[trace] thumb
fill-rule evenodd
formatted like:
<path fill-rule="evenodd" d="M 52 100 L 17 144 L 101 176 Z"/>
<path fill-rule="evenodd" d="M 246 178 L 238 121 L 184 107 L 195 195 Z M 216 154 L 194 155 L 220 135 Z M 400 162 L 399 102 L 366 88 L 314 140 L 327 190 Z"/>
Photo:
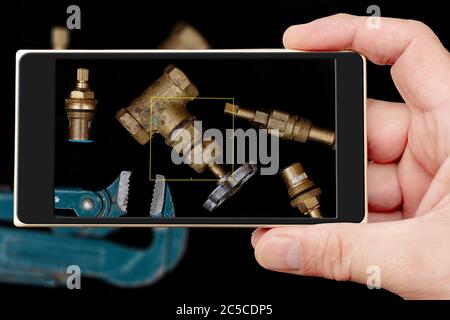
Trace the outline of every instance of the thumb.
<path fill-rule="evenodd" d="M 381 273 L 381 286 L 400 295 L 409 291 L 408 285 L 412 280 L 406 278 L 410 273 L 406 272 L 414 259 L 414 250 L 411 235 L 418 234 L 414 231 L 418 224 L 413 220 L 402 220 L 404 221 L 370 224 L 323 224 L 310 226 L 280 227 L 272 229 L 258 229 L 253 233 L 252 240 L 257 261 L 264 267 L 271 270 L 310 276 L 318 276 L 336 280 L 351 281 L 366 284 L 369 277 L 373 272 L 373 266 L 378 267 Z"/>

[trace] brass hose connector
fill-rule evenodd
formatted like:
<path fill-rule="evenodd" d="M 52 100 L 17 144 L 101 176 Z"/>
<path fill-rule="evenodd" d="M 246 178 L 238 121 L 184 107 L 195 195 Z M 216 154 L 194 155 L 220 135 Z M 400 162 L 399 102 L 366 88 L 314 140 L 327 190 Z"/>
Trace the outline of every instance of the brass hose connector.
<path fill-rule="evenodd" d="M 288 194 L 291 199 L 290 203 L 293 208 L 297 208 L 303 215 L 308 215 L 313 218 L 321 218 L 319 197 L 321 193 L 321 189 L 315 185 L 313 181 L 309 179 L 300 162 L 296 162 L 282 170 L 280 174 L 288 190 Z"/>
<path fill-rule="evenodd" d="M 278 110 L 266 111 L 255 110 L 241 107 L 235 104 L 226 103 L 224 111 L 225 114 L 234 115 L 237 117 L 250 121 L 254 127 L 267 129 L 269 134 L 278 134 L 279 137 L 286 140 L 292 140 L 304 143 L 307 141 L 315 141 L 330 146 L 334 149 L 335 141 L 335 135 L 334 131 L 313 125 L 310 119 L 300 117 L 290 113 Z"/>
<path fill-rule="evenodd" d="M 75 88 L 70 93 L 69 97 L 65 101 L 65 108 L 69 122 L 68 133 L 68 138 L 70 142 L 93 142 L 92 133 L 92 123 L 95 117 L 97 102 L 94 91 L 90 90 L 89 85 L 89 70 L 84 68 L 77 68 L 77 80 Z"/>

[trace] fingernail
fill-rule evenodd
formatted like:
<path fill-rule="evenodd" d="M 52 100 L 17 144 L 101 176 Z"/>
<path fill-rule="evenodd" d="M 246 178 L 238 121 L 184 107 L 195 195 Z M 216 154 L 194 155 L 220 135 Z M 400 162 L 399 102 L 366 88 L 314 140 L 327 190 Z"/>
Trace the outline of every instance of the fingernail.
<path fill-rule="evenodd" d="M 255 234 L 256 233 L 258 229 L 256 229 L 256 230 L 252 232 L 251 239 L 251 244 L 254 249 L 256 245 L 256 241 Z"/>
<path fill-rule="evenodd" d="M 284 235 L 278 235 L 270 238 L 262 245 L 258 256 L 258 260 L 263 267 L 272 270 L 287 271 L 300 270 L 302 265 L 300 247 L 297 240 L 293 237 Z"/>
<path fill-rule="evenodd" d="M 255 248 L 258 241 L 261 237 L 265 230 L 265 229 L 258 228 L 253 231 L 251 237 L 251 244 L 253 248 Z"/>

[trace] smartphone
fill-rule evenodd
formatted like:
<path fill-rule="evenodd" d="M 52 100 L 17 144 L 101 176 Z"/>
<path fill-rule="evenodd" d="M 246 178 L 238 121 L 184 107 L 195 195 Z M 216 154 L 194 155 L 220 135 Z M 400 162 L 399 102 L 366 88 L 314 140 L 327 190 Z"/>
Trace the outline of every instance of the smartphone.
<path fill-rule="evenodd" d="M 16 117 L 14 222 L 16 226 L 39 227 L 47 226 L 198 227 L 268 227 L 284 225 L 365 221 L 367 210 L 366 179 L 366 61 L 361 54 L 354 52 L 303 52 L 291 50 L 259 50 L 60 50 L 19 50 L 16 56 Z"/>

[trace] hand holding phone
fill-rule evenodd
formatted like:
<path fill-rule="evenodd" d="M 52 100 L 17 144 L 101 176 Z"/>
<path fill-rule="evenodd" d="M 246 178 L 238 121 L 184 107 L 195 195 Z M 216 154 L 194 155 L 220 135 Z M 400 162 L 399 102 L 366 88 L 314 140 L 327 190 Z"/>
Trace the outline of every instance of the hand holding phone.
<path fill-rule="evenodd" d="M 284 40 L 285 47 L 306 50 L 328 50 L 350 49 L 360 51 L 374 63 L 384 65 L 392 65 L 391 72 L 395 85 L 406 103 L 395 103 L 377 100 L 368 100 L 368 155 L 371 160 L 368 166 L 368 180 L 369 222 L 379 222 L 359 225 L 351 224 L 333 224 L 309 227 L 303 226 L 259 229 L 252 234 L 252 243 L 258 263 L 269 269 L 303 275 L 318 276 L 338 280 L 349 280 L 365 284 L 372 288 L 382 287 L 408 299 L 450 299 L 449 275 L 450 213 L 450 133 L 449 129 L 450 117 L 450 63 L 449 54 L 432 31 L 422 23 L 410 20 L 381 18 L 381 30 L 370 30 L 366 28 L 367 17 L 358 17 L 346 15 L 334 15 L 308 24 L 290 27 L 285 33 Z"/>

